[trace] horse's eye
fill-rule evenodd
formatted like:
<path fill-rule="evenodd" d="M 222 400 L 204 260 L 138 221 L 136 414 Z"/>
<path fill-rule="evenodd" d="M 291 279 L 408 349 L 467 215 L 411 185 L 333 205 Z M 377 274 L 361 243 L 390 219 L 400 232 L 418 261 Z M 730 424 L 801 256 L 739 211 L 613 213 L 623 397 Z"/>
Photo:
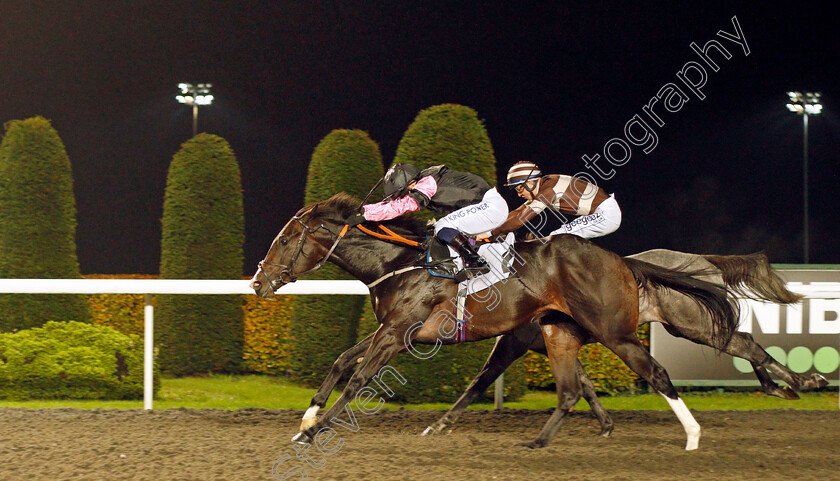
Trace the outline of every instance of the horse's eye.
<path fill-rule="evenodd" d="M 287 245 L 288 241 L 287 239 L 283 238 L 282 240 L 281 238 L 280 244 L 284 246 Z"/>

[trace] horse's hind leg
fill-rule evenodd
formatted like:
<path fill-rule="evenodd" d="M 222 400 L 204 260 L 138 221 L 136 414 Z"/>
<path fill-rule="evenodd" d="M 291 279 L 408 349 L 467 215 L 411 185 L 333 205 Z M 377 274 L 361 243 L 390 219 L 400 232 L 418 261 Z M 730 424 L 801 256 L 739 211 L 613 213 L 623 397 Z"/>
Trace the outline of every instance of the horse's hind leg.
<path fill-rule="evenodd" d="M 499 376 L 517 359 L 526 354 L 529 349 L 546 355 L 546 347 L 539 327 L 535 322 L 521 327 L 511 333 L 500 336 L 483 368 L 467 389 L 449 411 L 438 420 L 423 431 L 422 435 L 438 434 L 456 422 L 469 405 L 477 399 L 490 385 Z M 576 372 L 583 389 L 583 395 L 600 424 L 601 429 L 600 436 L 609 437 L 614 430 L 614 423 L 598 398 L 593 383 L 586 373 L 582 365 L 577 360 L 576 365 Z"/>
<path fill-rule="evenodd" d="M 770 376 L 766 369 L 762 366 L 755 363 L 751 362 L 754 372 L 760 383 L 765 394 L 774 396 L 789 400 L 795 400 L 799 399 L 799 395 L 788 385 L 783 387 L 778 385 Z"/>
<path fill-rule="evenodd" d="M 579 326 L 570 322 L 561 322 L 554 324 L 541 324 L 552 372 L 555 380 L 558 399 L 557 407 L 535 440 L 519 444 L 519 445 L 531 448 L 541 448 L 548 445 L 559 429 L 565 417 L 574 407 L 581 396 L 581 387 L 579 377 L 575 367 L 578 352 L 585 338 Z"/>
<path fill-rule="evenodd" d="M 756 342 L 750 334 L 736 331 L 729 342 L 722 351 L 727 354 L 745 359 L 751 363 L 764 392 L 769 395 L 791 400 L 799 398 L 796 392 L 825 386 L 827 382 L 822 376 L 815 374 L 810 377 L 806 377 L 792 371 L 775 360 Z M 714 343 L 709 329 L 704 322 L 709 318 L 703 312 L 684 311 L 679 315 L 668 315 L 668 322 L 663 324 L 666 331 L 675 336 L 684 338 L 696 343 L 714 347 Z M 771 371 L 790 386 L 780 387 L 769 375 L 767 371 Z M 683 319 L 696 319 L 693 323 L 683 321 Z"/>
<path fill-rule="evenodd" d="M 762 364 L 770 356 L 747 335 L 737 332 L 723 351 L 731 355 L 744 358 L 751 363 L 764 392 L 769 395 L 791 400 L 799 398 L 789 386 L 781 387 L 773 381 Z M 696 322 L 691 324 L 682 322 L 684 318 L 693 318 L 700 321 L 708 319 L 705 313 L 695 313 L 694 315 L 668 316 L 668 323 L 663 325 L 667 332 L 674 336 L 690 340 L 696 343 L 713 347 L 714 345 L 710 331 L 706 330 L 704 322 Z"/>
<path fill-rule="evenodd" d="M 634 333 L 622 339 L 601 341 L 612 350 L 635 372 L 644 379 L 659 393 L 665 398 L 683 426 L 687 437 L 686 450 L 693 450 L 698 449 L 701 429 L 699 425 L 678 394 L 665 370 L 647 351 L 641 344 Z"/>
<path fill-rule="evenodd" d="M 337 358 L 327 376 L 312 399 L 309 407 L 303 417 L 299 431 L 303 431 L 316 423 L 318 411 L 324 407 L 331 393 L 344 373 L 353 367 L 368 348 L 373 337 L 373 333 L 356 345 L 348 349 Z"/>
<path fill-rule="evenodd" d="M 728 354 L 746 359 L 752 363 L 757 376 L 767 393 L 788 399 L 795 399 L 799 397 L 794 393 L 778 387 L 768 376 L 766 370 L 762 373 L 759 368 L 765 369 L 776 375 L 788 384 L 795 391 L 809 390 L 826 386 L 828 382 L 824 377 L 818 374 L 814 374 L 810 377 L 806 377 L 792 371 L 779 363 L 762 348 L 749 333 L 736 332 L 724 351 Z M 765 385 L 766 380 L 773 384 Z M 774 386 L 779 389 L 774 392 L 773 387 Z"/>

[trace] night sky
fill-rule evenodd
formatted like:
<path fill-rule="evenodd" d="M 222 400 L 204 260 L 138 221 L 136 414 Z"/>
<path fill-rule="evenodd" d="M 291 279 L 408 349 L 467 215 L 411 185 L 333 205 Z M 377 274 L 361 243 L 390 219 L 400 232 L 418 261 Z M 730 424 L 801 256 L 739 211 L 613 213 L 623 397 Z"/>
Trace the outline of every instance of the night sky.
<path fill-rule="evenodd" d="M 251 274 L 279 229 L 302 204 L 307 165 L 317 142 L 335 128 L 364 129 L 379 144 L 387 167 L 403 133 L 420 110 L 445 102 L 471 106 L 484 121 L 496 153 L 500 179 L 513 162 L 530 159 L 551 173 L 588 173 L 581 156 L 602 155 L 598 165 L 615 173 L 597 183 L 616 195 L 624 214 L 620 230 L 596 242 L 623 255 L 659 247 L 703 253 L 747 253 L 763 249 L 773 262 L 802 262 L 803 120 L 785 109 L 786 90 L 822 91 L 825 113 L 809 120 L 811 262 L 840 264 L 840 202 L 837 195 L 840 161 L 837 22 L 829 3 L 766 3 L 745 7 L 738 3 L 537 2 L 530 6 L 508 1 L 457 2 L 167 1 L 53 1 L 3 0 L 0 6 L 0 122 L 40 115 L 50 119 L 64 142 L 73 166 L 78 214 L 78 252 L 82 273 L 158 273 L 162 210 L 166 173 L 172 157 L 191 135 L 192 109 L 175 102 L 178 82 L 213 83 L 214 105 L 199 110 L 199 130 L 225 137 L 235 151 L 243 175 L 246 227 L 244 274 Z M 604 160 L 603 148 L 612 138 L 625 138 L 624 127 L 636 114 L 648 122 L 658 141 L 649 153 L 634 145 L 627 163 L 614 167 Z M 664 125 L 656 125 L 642 109 L 669 82 L 682 88 L 690 99 L 675 113 L 654 107 Z M 707 77 L 701 100 L 676 75 L 688 61 L 704 65 Z M 689 46 L 716 39 L 732 56 L 710 52 L 720 71 L 713 72 Z M 732 17 L 736 17 L 749 50 L 716 34 L 721 31 L 735 34 Z"/>

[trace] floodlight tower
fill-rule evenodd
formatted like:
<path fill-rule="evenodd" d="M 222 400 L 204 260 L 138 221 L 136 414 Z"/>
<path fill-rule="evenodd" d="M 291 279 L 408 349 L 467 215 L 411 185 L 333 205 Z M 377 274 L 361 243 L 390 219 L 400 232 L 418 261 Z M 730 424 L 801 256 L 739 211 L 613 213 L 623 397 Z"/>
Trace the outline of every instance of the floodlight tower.
<path fill-rule="evenodd" d="M 796 91 L 787 92 L 790 101 L 786 105 L 789 110 L 803 117 L 803 194 L 804 198 L 803 225 L 804 264 L 809 264 L 809 224 L 808 195 L 808 120 L 810 115 L 817 115 L 821 113 L 822 107 L 820 100 L 821 94 L 818 92 L 807 92 L 803 93 Z"/>
<path fill-rule="evenodd" d="M 180 103 L 193 106 L 193 137 L 197 136 L 197 127 L 198 105 L 210 105 L 215 98 L 210 93 L 210 89 L 213 85 L 209 83 L 190 84 L 192 83 L 181 83 L 177 85 L 182 94 L 177 95 L 176 100 Z"/>

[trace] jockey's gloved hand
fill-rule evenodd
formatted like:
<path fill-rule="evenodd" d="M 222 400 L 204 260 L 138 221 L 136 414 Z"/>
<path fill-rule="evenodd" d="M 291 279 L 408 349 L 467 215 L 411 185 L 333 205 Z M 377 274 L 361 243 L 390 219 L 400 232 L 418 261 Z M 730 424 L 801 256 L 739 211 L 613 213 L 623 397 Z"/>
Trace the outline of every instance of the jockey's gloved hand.
<path fill-rule="evenodd" d="M 365 216 L 364 218 L 364 213 L 359 212 L 346 218 L 345 222 L 349 227 L 353 227 L 362 223 L 366 221 Z"/>

